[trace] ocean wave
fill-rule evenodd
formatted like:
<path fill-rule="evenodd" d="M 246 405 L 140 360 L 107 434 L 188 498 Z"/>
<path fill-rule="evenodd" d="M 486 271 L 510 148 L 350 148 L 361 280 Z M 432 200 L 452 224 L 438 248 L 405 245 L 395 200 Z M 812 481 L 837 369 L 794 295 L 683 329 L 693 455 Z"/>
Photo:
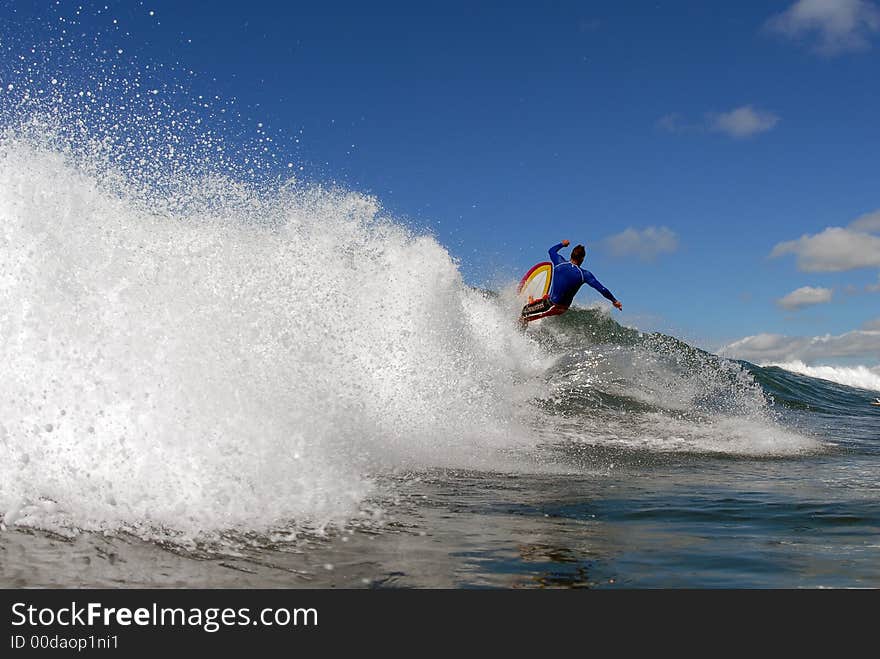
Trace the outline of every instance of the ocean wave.
<path fill-rule="evenodd" d="M 128 184 L 101 152 L 64 150 L 33 135 L 11 132 L 0 141 L 0 246 L 5 258 L 0 276 L 1 358 L 8 367 L 0 384 L 0 507 L 5 522 L 65 529 L 126 529 L 144 537 L 193 538 L 219 533 L 322 528 L 356 519 L 375 495 L 375 476 L 398 470 L 444 467 L 494 470 L 555 468 L 520 456 L 549 443 L 569 441 L 667 453 L 789 456 L 816 449 L 819 442 L 780 425 L 760 385 L 745 368 L 667 337 L 620 326 L 604 310 L 579 309 L 519 331 L 515 296 L 485 294 L 466 285 L 453 258 L 433 236 L 415 233 L 385 214 L 376 199 L 355 192 L 289 180 L 272 189 L 221 176 L 180 176 L 172 194 L 185 196 L 187 204 L 171 203 L 160 188 Z"/>
<path fill-rule="evenodd" d="M 171 211 L 163 198 L 127 189 L 123 177 L 99 178 L 67 153 L 26 139 L 5 138 L 0 145 L 0 247 L 4 256 L 0 277 L 1 359 L 6 366 L 0 389 L 0 505 L 9 524 L 39 517 L 82 528 L 171 528 L 189 535 L 226 528 L 261 529 L 292 522 L 321 526 L 353 516 L 372 489 L 371 472 L 410 466 L 492 466 L 494 450 L 532 441 L 515 419 L 522 397 L 514 385 L 539 369 L 543 353 L 515 328 L 514 318 L 464 284 L 452 258 L 432 236 L 415 234 L 384 216 L 376 200 L 357 193 L 289 182 L 273 192 L 248 188 L 239 182 L 192 178 L 186 211 Z"/>

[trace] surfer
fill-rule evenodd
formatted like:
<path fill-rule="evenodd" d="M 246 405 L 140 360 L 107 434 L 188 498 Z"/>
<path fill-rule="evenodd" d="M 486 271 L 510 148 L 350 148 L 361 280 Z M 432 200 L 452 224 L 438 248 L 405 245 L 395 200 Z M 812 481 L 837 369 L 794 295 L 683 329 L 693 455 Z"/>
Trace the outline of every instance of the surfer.
<path fill-rule="evenodd" d="M 575 295 L 583 284 L 588 284 L 610 301 L 617 310 L 622 310 L 622 304 L 587 270 L 582 267 L 586 251 L 584 245 L 577 245 L 572 249 L 569 261 L 559 254 L 560 249 L 570 244 L 567 239 L 550 248 L 549 253 L 553 266 L 550 289 L 547 295 L 537 300 L 530 299 L 522 309 L 521 322 L 524 326 L 528 322 L 542 318 L 561 314 L 567 311 Z"/>

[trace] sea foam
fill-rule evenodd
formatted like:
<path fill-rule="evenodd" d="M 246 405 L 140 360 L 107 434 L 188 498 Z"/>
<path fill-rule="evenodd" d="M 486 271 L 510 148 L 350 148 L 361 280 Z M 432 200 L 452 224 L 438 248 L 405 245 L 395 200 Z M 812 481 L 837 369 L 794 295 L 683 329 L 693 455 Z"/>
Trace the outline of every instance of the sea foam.
<path fill-rule="evenodd" d="M 873 367 L 868 367 L 863 365 L 853 366 L 834 366 L 822 365 L 810 366 L 801 361 L 793 361 L 791 362 L 764 364 L 764 366 L 776 366 L 792 372 L 807 376 L 826 380 L 847 386 L 871 390 L 880 391 L 880 365 Z"/>

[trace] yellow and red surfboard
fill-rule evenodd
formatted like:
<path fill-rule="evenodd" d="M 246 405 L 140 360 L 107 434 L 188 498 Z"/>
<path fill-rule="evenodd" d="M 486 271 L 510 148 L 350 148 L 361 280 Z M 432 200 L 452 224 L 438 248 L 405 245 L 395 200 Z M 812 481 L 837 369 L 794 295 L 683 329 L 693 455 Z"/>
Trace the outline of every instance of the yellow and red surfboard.
<path fill-rule="evenodd" d="M 538 300 L 548 294 L 551 284 L 553 269 L 552 263 L 548 262 L 542 262 L 533 266 L 522 278 L 517 288 L 517 292 L 524 304 L 532 300 Z"/>

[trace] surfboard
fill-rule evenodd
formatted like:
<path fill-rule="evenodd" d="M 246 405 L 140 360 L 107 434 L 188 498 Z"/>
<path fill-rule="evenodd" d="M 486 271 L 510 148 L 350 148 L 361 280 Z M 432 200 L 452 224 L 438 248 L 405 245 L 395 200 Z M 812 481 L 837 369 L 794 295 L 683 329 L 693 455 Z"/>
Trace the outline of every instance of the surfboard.
<path fill-rule="evenodd" d="M 551 262 L 541 262 L 530 268 L 522 278 L 518 286 L 517 291 L 518 295 L 522 300 L 524 304 L 528 302 L 530 298 L 537 300 L 543 297 L 549 292 L 552 280 L 553 266 Z"/>

